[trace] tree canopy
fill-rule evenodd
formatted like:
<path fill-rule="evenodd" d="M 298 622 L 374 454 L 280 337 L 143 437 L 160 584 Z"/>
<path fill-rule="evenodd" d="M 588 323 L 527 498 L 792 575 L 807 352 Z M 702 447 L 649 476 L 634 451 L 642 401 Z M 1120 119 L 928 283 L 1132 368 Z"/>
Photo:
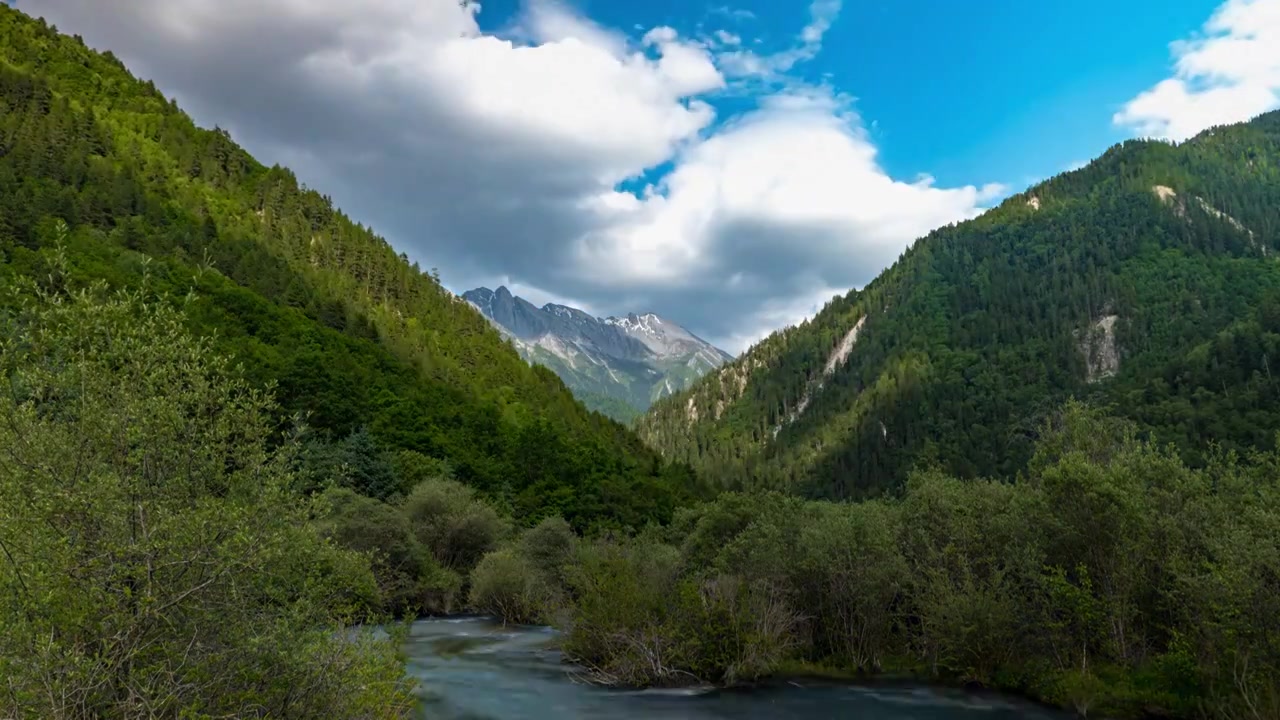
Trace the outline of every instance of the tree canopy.
<path fill-rule="evenodd" d="M 409 451 L 449 463 L 459 480 L 514 508 L 529 522 L 557 513 L 581 528 L 597 523 L 633 527 L 665 519 L 697 489 L 690 471 L 664 462 L 625 427 L 582 406 L 551 371 L 526 364 L 478 313 L 368 228 L 342 214 L 327 196 L 305 188 L 286 167 L 264 167 L 237 145 L 226 131 L 201 129 L 150 83 L 137 80 L 110 54 L 101 54 L 8 6 L 0 11 L 0 278 L 47 277 L 55 255 L 63 259 L 57 282 L 74 289 L 102 279 L 116 287 L 140 288 L 145 275 L 151 292 L 195 299 L 185 314 L 191 328 L 244 366 L 247 379 L 261 387 L 274 382 L 281 423 L 297 415 L 320 441 L 341 442 L 356 434 L 386 452 Z M 53 231 L 60 221 L 70 228 L 66 235 Z"/>
<path fill-rule="evenodd" d="M 1141 140 L 1120 144 L 1083 169 L 1054 177 L 973 220 L 937 230 L 916 242 L 899 261 L 866 287 L 830 301 L 812 320 L 774 334 L 690 390 L 659 402 L 636 424 L 641 435 L 671 459 L 692 464 L 710 480 L 723 487 L 772 487 L 832 498 L 873 496 L 901 486 L 911 468 L 937 466 L 962 477 L 1011 476 L 1026 467 L 1040 423 L 1072 395 L 1115 410 L 1161 442 L 1176 442 L 1189 463 L 1202 463 L 1211 444 L 1238 450 L 1272 447 L 1280 422 L 1280 388 L 1275 373 L 1280 352 L 1280 113 L 1274 112 L 1248 123 L 1216 128 L 1180 145 Z M 827 363 L 856 326 L 851 352 L 843 362 Z"/>

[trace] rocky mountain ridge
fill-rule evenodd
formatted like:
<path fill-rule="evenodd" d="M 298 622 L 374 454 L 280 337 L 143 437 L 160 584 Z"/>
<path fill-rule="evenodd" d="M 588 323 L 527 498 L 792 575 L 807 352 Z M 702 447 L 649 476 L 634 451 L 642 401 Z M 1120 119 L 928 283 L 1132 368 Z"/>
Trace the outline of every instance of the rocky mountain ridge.
<path fill-rule="evenodd" d="M 573 307 L 547 302 L 541 308 L 501 287 L 494 290 L 482 287 L 463 293 L 462 297 L 478 309 L 527 360 L 553 369 L 588 406 L 625 421 L 646 410 L 652 402 L 686 388 L 703 375 L 729 361 L 733 357 L 670 320 L 653 313 L 633 313 L 620 317 L 597 317 Z"/>

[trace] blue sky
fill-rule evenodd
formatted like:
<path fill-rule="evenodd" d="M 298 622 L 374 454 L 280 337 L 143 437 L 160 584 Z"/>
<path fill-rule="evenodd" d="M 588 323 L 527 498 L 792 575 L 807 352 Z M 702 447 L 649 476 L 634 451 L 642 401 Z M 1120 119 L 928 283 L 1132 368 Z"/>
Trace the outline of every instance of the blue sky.
<path fill-rule="evenodd" d="M 453 291 L 503 284 L 536 303 L 555 301 L 601 315 L 656 311 L 732 352 L 815 312 L 827 299 L 867 283 L 933 228 L 977 216 L 1009 194 L 1095 157 L 1116 141 L 1136 137 L 1180 141 L 1216 124 L 1242 121 L 1280 105 L 1280 0 L 1056 0 L 1049 2 L 922 0 L 877 1 L 685 0 L 483 0 L 478 13 L 452 0 L 167 0 L 19 0 L 21 6 L 121 57 L 137 74 L 152 79 L 205 126 L 220 125 L 264 162 L 285 164 L 425 267 L 436 267 Z"/>
<path fill-rule="evenodd" d="M 877 0 L 873 2 L 846 2 L 825 38 L 821 52 L 795 73 L 811 82 L 826 82 L 851 95 L 880 152 L 880 161 L 891 175 L 905 179 L 926 172 L 944 186 L 1001 181 L 1015 191 L 1095 156 L 1133 133 L 1112 124 L 1112 117 L 1129 99 L 1169 75 L 1171 42 L 1194 35 L 1220 3 L 1210 0 L 1055 0 L 1045 3 L 998 0 L 969 3 L 946 0 Z M 804 4 L 771 0 L 703 4 L 669 0 L 578 0 L 566 4 L 604 26 L 632 30 L 668 24 L 687 36 L 709 27 L 730 29 L 765 50 L 785 48 L 808 19 Z M 478 18 L 483 29 L 499 33 L 520 13 L 520 0 L 487 0 Z M 730 117 L 751 104 L 751 98 L 725 97 L 712 101 L 722 117 Z"/>

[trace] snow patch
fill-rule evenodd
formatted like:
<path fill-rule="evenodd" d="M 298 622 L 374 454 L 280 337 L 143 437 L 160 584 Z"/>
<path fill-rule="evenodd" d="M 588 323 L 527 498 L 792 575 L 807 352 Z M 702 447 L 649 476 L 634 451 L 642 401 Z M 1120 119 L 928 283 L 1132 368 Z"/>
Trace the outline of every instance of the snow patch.
<path fill-rule="evenodd" d="M 606 323 L 618 326 L 630 333 L 638 333 L 654 337 L 659 337 L 663 334 L 662 327 L 664 323 L 656 314 L 646 313 L 642 315 L 632 315 L 622 318 L 611 317 L 604 319 Z"/>

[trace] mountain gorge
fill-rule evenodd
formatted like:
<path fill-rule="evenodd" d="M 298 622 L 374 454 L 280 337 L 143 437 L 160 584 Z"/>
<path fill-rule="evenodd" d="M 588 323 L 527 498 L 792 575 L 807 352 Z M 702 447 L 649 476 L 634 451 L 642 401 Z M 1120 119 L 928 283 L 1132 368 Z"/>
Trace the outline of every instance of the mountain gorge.
<path fill-rule="evenodd" d="M 1011 476 L 1025 466 L 1041 426 L 1069 396 L 1081 397 L 1133 420 L 1156 441 L 1176 443 L 1189 462 L 1204 462 L 1213 445 L 1236 451 L 1273 447 L 1280 422 L 1280 385 L 1274 375 L 1280 354 L 1280 115 L 1274 111 L 1251 122 L 1209 130 L 1182 144 L 1134 140 L 1115 147 L 1083 169 L 1061 175 L 1011 198 L 974 220 L 938 230 L 916 242 L 899 261 L 866 287 L 830 301 L 812 320 L 774 334 L 682 394 L 661 400 L 637 425 L 643 436 L 669 457 L 692 463 L 725 487 L 777 487 L 818 497 L 857 498 L 899 488 L 913 468 L 935 466 L 964 477 Z"/>
<path fill-rule="evenodd" d="M 520 297 L 514 297 L 506 287 L 500 287 L 495 291 L 482 287 L 467 292 L 461 296 L 479 309 L 528 361 L 551 368 L 587 406 L 625 422 L 633 419 L 657 400 L 685 388 L 732 357 L 673 322 L 651 313 L 621 317 L 597 318 L 578 309 L 551 303 L 538 307 Z"/>

